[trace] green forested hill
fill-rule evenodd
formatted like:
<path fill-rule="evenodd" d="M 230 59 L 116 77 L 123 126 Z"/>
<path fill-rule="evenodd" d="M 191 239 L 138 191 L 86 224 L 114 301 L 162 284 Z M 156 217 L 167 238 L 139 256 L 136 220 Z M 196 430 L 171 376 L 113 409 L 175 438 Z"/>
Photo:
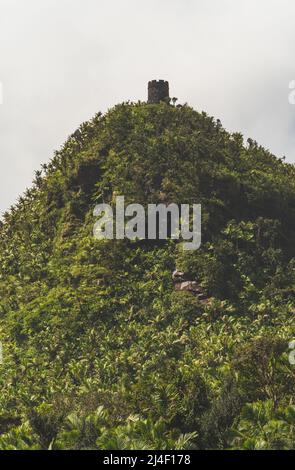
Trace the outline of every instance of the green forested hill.
<path fill-rule="evenodd" d="M 0 329 L 4 358 L 0 371 L 0 449 L 126 449 L 295 448 L 295 367 L 288 362 L 288 343 L 295 337 L 294 308 L 295 272 L 295 168 L 274 156 L 250 139 L 245 145 L 242 135 L 226 133 L 219 122 L 186 106 L 127 104 L 120 105 L 82 125 L 48 164 L 36 173 L 34 184 L 4 216 L 0 232 Z M 184 253 L 176 241 L 164 242 L 97 240 L 93 237 L 93 206 L 102 201 L 112 203 L 116 195 L 125 195 L 126 203 L 202 203 L 202 249 Z M 177 268 L 198 279 L 210 298 L 210 302 L 201 302 L 190 292 L 175 292 L 171 273 Z"/>

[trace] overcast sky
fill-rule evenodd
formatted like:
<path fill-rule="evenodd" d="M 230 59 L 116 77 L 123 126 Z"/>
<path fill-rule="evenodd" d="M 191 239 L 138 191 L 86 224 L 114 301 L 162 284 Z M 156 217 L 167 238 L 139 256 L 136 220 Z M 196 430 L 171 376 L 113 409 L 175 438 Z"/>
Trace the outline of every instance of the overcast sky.
<path fill-rule="evenodd" d="M 279 156 L 286 156 L 288 161 L 295 162 L 295 106 L 288 103 L 289 82 L 295 79 L 295 0 L 37 0 L 0 0 L 0 80 L 3 86 L 3 102 L 0 106 L 0 212 L 8 208 L 31 182 L 35 171 L 42 162 L 48 161 L 53 153 L 82 122 L 89 119 L 98 111 L 105 111 L 116 103 L 128 100 L 145 100 L 148 79 L 162 78 L 170 81 L 171 95 L 220 119 L 228 131 L 242 131 L 246 137 L 252 137 Z"/>

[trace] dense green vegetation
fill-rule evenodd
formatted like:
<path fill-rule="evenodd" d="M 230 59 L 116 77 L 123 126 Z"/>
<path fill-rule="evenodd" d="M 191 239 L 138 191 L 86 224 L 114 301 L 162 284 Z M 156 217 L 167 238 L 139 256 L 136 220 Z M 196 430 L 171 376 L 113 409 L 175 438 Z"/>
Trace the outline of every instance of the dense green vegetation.
<path fill-rule="evenodd" d="M 295 336 L 294 314 L 295 264 L 295 168 L 274 156 L 250 139 L 245 145 L 242 135 L 226 133 L 219 122 L 186 106 L 121 104 L 83 125 L 36 175 L 34 184 L 4 216 L 0 232 L 0 330 L 4 353 L 0 376 L 0 449 L 279 449 L 295 448 L 295 367 L 288 362 L 288 344 Z M 203 216 L 202 248 L 194 252 L 183 252 L 180 243 L 171 240 L 166 242 L 96 240 L 93 236 L 93 208 L 97 202 L 113 202 L 116 195 L 125 195 L 127 203 L 201 203 Z M 191 293 L 174 291 L 171 275 L 176 267 L 197 277 L 210 296 L 210 303 L 201 303 Z"/>

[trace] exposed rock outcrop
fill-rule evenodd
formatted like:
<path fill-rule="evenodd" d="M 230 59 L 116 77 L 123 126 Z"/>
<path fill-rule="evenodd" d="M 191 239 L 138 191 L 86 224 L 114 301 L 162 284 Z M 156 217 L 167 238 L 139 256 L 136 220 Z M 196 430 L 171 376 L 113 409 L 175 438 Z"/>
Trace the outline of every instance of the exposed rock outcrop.
<path fill-rule="evenodd" d="M 186 291 L 191 293 L 197 296 L 198 300 L 203 303 L 208 303 L 210 300 L 205 289 L 201 286 L 197 279 L 192 279 L 192 277 L 187 273 L 175 270 L 172 275 L 174 286 L 175 291 Z"/>

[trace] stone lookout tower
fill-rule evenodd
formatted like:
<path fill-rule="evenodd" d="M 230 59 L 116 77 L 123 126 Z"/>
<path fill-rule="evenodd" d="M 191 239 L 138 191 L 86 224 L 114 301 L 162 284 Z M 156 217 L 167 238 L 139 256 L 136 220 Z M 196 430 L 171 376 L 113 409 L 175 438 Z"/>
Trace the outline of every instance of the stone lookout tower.
<path fill-rule="evenodd" d="M 165 101 L 170 98 L 169 97 L 169 85 L 168 81 L 162 80 L 153 80 L 148 83 L 148 102 L 149 104 L 153 104 L 160 103 L 161 101 Z"/>

